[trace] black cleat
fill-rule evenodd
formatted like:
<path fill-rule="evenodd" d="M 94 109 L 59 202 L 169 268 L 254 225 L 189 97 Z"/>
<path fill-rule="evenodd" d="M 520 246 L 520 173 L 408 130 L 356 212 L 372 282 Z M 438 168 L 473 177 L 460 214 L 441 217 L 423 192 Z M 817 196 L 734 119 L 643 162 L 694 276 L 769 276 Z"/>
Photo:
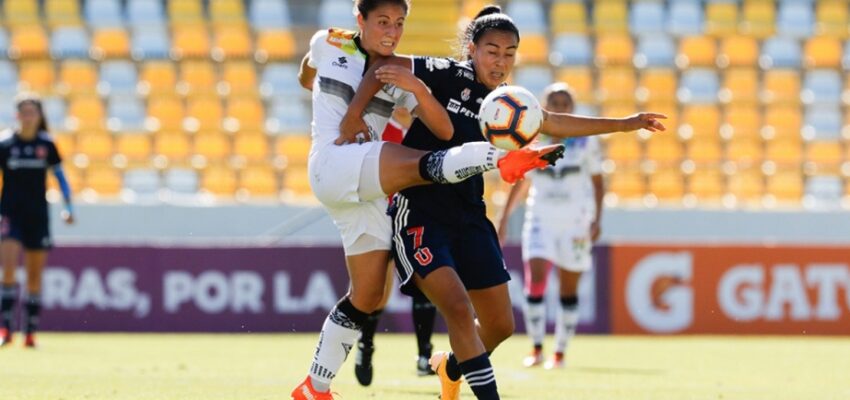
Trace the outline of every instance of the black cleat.
<path fill-rule="evenodd" d="M 358 351 L 356 355 L 355 368 L 355 375 L 359 383 L 363 386 L 368 386 L 371 384 L 373 376 L 372 360 L 372 356 L 374 352 L 374 346 L 370 345 L 366 345 L 362 342 L 358 342 Z"/>
<path fill-rule="evenodd" d="M 556 162 L 564 156 L 565 148 L 564 144 L 558 144 L 556 148 L 550 152 L 543 154 L 540 158 L 543 160 L 547 161 L 550 165 L 554 166 Z"/>
<path fill-rule="evenodd" d="M 421 377 L 426 376 L 435 375 L 436 373 L 431 368 L 429 364 L 429 357 L 419 356 L 417 360 L 417 367 L 416 365 L 417 375 Z"/>

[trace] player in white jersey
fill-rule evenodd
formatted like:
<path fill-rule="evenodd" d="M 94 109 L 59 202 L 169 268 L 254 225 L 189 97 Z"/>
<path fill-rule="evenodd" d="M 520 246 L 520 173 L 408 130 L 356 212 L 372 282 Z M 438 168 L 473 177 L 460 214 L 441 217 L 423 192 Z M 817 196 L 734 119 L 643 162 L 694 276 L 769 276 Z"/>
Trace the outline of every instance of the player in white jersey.
<path fill-rule="evenodd" d="M 544 364 L 547 369 L 563 367 L 564 352 L 570 339 L 575 333 L 578 317 L 577 286 L 582 273 L 588 271 L 592 265 L 591 251 L 593 243 L 598 237 L 604 191 L 601 165 L 602 157 L 599 143 L 596 137 L 566 139 L 565 157 L 549 168 L 528 173 L 528 179 L 512 188 L 499 227 L 499 234 L 504 242 L 510 216 L 519 201 L 527 195 L 525 218 L 522 235 L 522 255 L 524 263 L 527 302 L 524 311 L 526 329 L 534 345 L 533 352 L 522 361 L 528 367 L 543 364 L 542 346 L 546 327 L 544 296 L 550 265 L 555 264 L 559 267 L 561 310 L 556 319 L 556 348 L 553 357 Z M 548 86 L 543 97 L 548 110 L 571 113 L 574 107 L 573 96 L 569 87 L 561 82 Z"/>
<path fill-rule="evenodd" d="M 373 61 L 392 55 L 402 33 L 409 6 L 408 0 L 354 0 L 359 32 L 332 29 L 318 32 L 311 40 L 310 51 L 302 62 L 299 80 L 302 86 L 313 91 L 312 144 L 308 161 L 308 172 L 313 192 L 326 209 L 341 233 L 348 272 L 351 280 L 349 292 L 331 311 L 324 323 L 309 375 L 292 393 L 294 399 L 330 399 L 329 386 L 360 334 L 362 326 L 379 307 L 384 298 L 392 232 L 390 220 L 386 213 L 386 195 L 413 186 L 434 183 L 456 183 L 486 171 L 498 168 L 503 179 L 513 183 L 531 169 L 545 167 L 561 156 L 562 145 L 508 152 L 498 149 L 486 142 L 472 143 L 446 150 L 427 152 L 377 140 L 395 106 L 402 106 L 412 111 L 442 140 L 449 140 L 454 132 L 446 110 L 431 95 L 427 87 L 418 79 L 399 80 L 395 85 L 384 86 L 371 100 L 363 115 L 364 135 L 358 143 L 344 144 L 339 134 L 339 125 L 365 72 Z"/>

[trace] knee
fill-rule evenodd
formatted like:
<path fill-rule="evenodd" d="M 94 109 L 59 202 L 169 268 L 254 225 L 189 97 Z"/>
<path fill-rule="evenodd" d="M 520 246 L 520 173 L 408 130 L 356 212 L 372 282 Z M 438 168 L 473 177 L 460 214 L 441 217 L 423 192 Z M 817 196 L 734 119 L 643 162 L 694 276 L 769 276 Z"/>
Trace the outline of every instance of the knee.
<path fill-rule="evenodd" d="M 352 290 L 350 296 L 351 303 L 360 311 L 367 313 L 372 313 L 381 307 L 384 293 L 384 287 L 373 287 L 360 290 Z"/>
<path fill-rule="evenodd" d="M 515 322 L 512 313 L 506 313 L 497 318 L 486 321 L 479 321 L 482 325 L 482 327 L 488 331 L 490 337 L 496 340 L 500 343 L 512 336 L 515 329 Z"/>
<path fill-rule="evenodd" d="M 448 304 L 440 309 L 441 313 L 447 321 L 447 323 L 457 324 L 462 323 L 468 323 L 472 326 L 474 319 L 474 313 L 472 305 L 467 299 L 456 299 L 458 300 L 447 302 Z"/>

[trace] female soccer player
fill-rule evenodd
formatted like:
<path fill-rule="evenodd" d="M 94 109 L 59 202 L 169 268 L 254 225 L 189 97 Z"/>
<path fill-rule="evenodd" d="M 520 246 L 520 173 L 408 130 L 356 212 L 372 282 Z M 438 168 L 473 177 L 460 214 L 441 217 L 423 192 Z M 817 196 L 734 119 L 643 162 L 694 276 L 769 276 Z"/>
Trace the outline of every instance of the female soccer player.
<path fill-rule="evenodd" d="M 527 179 L 512 188 L 499 224 L 499 236 L 504 244 L 509 219 L 517 204 L 527 196 L 525 220 L 523 227 L 522 246 L 527 302 L 524 312 L 526 329 L 533 342 L 533 352 L 522 361 L 526 368 L 543 364 L 542 346 L 546 327 L 544 297 L 550 265 L 559 266 L 561 311 L 557 317 L 555 354 L 544 366 L 547 370 L 564 366 L 564 352 L 570 339 L 574 335 L 578 321 L 578 308 L 577 286 L 582 273 L 587 271 L 592 267 L 591 249 L 600 233 L 600 222 L 604 192 L 601 170 L 602 157 L 597 137 L 566 139 L 566 157 L 547 169 L 530 172 Z M 556 83 L 547 87 L 544 94 L 545 108 L 555 112 L 571 113 L 574 107 L 573 94 L 565 83 Z"/>
<path fill-rule="evenodd" d="M 496 231 L 487 218 L 483 197 L 483 179 L 477 176 L 459 184 L 408 188 L 396 195 L 392 212 L 396 267 L 403 284 L 402 290 L 410 295 L 417 287 L 433 302 L 446 320 L 453 354 L 439 353 L 433 355 L 431 362 L 441 381 L 441 400 L 458 399 L 461 375 L 465 376 L 478 399 L 499 399 L 498 391 L 488 353 L 513 333 L 514 325 L 507 285 L 509 275 L 505 269 Z M 341 135 L 348 140 L 364 129 L 359 117 L 371 97 L 385 84 L 393 85 L 416 78 L 425 82 L 442 105 L 449 111 L 455 134 L 449 141 L 439 140 L 422 121 L 415 121 L 402 143 L 418 149 L 441 149 L 483 141 L 477 117 L 480 102 L 488 93 L 504 83 L 512 71 L 519 42 L 519 32 L 511 19 L 496 6 L 488 6 L 473 20 L 465 31 L 461 45 L 463 61 L 428 57 L 394 57 L 389 60 L 389 65 L 373 66 L 374 74 L 368 72 L 352 102 L 341 127 Z M 640 129 L 663 130 L 663 125 L 656 120 L 663 115 L 645 113 L 622 119 L 586 118 L 546 111 L 542 130 L 559 137 L 579 136 Z"/>
<path fill-rule="evenodd" d="M 75 222 L 71 202 L 71 190 L 60 165 L 62 157 L 50 136 L 40 100 L 35 97 L 21 94 L 16 102 L 19 130 L 6 132 L 0 142 L 0 167 L 3 171 L 3 185 L 0 197 L 0 251 L 4 270 L 3 277 L 2 297 L 0 304 L 3 325 L 0 329 L 0 344 L 7 345 L 12 342 L 13 334 L 12 320 L 17 295 L 16 290 L 15 273 L 22 247 L 24 248 L 24 263 L 27 274 L 25 337 L 25 346 L 31 348 L 36 347 L 35 337 L 41 306 L 40 300 L 41 274 L 47 260 L 47 252 L 52 246 L 49 230 L 48 205 L 45 196 L 47 171 L 52 170 L 62 191 L 65 209 L 61 216 L 67 224 Z"/>
<path fill-rule="evenodd" d="M 427 87 L 419 80 L 400 81 L 393 87 L 386 87 L 370 99 L 363 115 L 366 122 L 363 141 L 347 145 L 339 137 L 339 124 L 367 68 L 375 59 L 392 55 L 402 33 L 409 5 L 407 0 L 354 0 L 359 32 L 350 32 L 334 29 L 319 32 L 312 38 L 309 52 L 302 62 L 298 81 L 313 92 L 312 143 L 308 163 L 308 171 L 313 192 L 331 216 L 341 233 L 350 280 L 350 291 L 331 311 L 324 323 L 309 375 L 291 394 L 294 399 L 330 399 L 329 386 L 359 336 L 363 324 L 379 305 L 383 297 L 391 238 L 391 224 L 386 212 L 386 194 L 416 185 L 435 183 L 457 183 L 474 175 L 497 168 L 506 181 L 515 181 L 531 169 L 545 166 L 561 155 L 562 146 L 507 152 L 498 149 L 487 143 L 473 143 L 448 151 L 421 151 L 395 144 L 369 140 L 383 130 L 394 107 L 401 104 L 412 111 L 441 139 L 450 139 L 454 133 L 446 111 L 430 94 Z"/>

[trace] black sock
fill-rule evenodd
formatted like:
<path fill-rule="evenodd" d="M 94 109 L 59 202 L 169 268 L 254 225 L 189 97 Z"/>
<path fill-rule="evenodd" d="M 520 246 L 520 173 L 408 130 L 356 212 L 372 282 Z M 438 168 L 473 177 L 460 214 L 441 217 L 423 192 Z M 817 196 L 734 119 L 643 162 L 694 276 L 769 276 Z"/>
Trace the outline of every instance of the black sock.
<path fill-rule="evenodd" d="M 496 400 L 500 399 L 497 388 L 495 375 L 487 353 L 485 353 L 464 362 L 460 363 L 460 367 L 467 382 L 475 395 L 477 399 Z"/>
<path fill-rule="evenodd" d="M 12 329 L 12 319 L 14 311 L 14 307 L 17 296 L 16 295 L 16 287 L 13 285 L 2 285 L 2 293 L 0 293 L 0 314 L 2 314 L 2 326 L 11 332 Z"/>
<path fill-rule="evenodd" d="M 25 333 L 28 334 L 35 333 L 38 327 L 39 319 L 41 308 L 40 296 L 37 292 L 33 294 L 29 294 L 26 303 L 26 314 L 27 312 L 26 320 Z"/>
<path fill-rule="evenodd" d="M 360 342 L 367 347 L 373 347 L 373 341 L 381 315 L 383 311 L 381 308 L 381 310 L 377 310 L 372 313 L 368 315 L 365 321 L 362 325 Z"/>
<path fill-rule="evenodd" d="M 448 183 L 448 180 L 444 176 L 442 168 L 443 163 L 447 150 L 438 150 L 429 152 L 420 158 L 419 163 L 419 172 L 421 177 L 426 180 L 436 183 Z"/>
<path fill-rule="evenodd" d="M 414 326 L 417 340 L 418 352 L 418 356 L 429 358 L 432 352 L 431 339 L 433 333 L 436 314 L 436 308 L 425 296 L 414 296 L 412 310 Z"/>
<path fill-rule="evenodd" d="M 462 374 L 458 361 L 453 352 L 449 356 L 446 366 L 446 371 L 447 375 L 451 380 L 456 381 L 460 379 Z"/>
<path fill-rule="evenodd" d="M 339 301 L 335 307 L 335 309 L 331 311 L 330 318 L 339 325 L 347 328 L 360 330 L 362 326 L 370 315 L 357 309 L 350 301 L 348 295 Z"/>

